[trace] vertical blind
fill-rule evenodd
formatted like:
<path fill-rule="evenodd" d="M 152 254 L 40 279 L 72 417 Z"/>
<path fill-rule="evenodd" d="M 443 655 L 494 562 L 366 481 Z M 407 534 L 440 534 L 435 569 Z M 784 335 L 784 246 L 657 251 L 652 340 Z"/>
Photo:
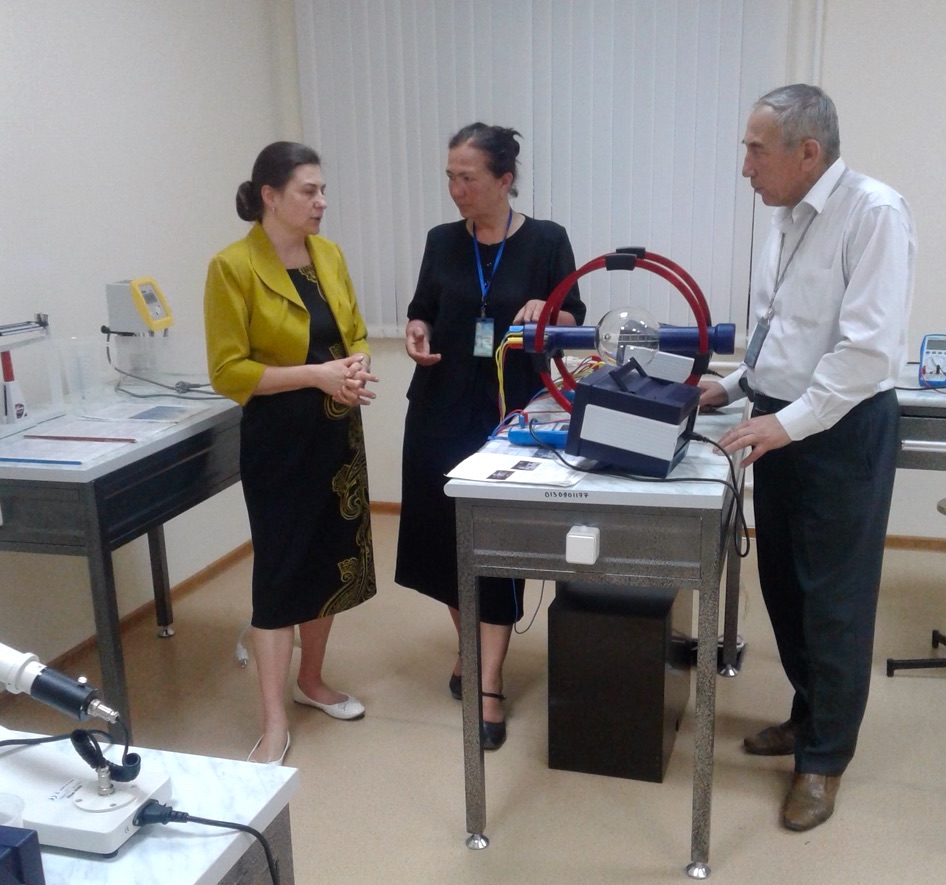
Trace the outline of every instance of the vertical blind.
<path fill-rule="evenodd" d="M 753 99 L 785 81 L 789 6 L 779 0 L 295 0 L 304 138 L 321 153 L 330 202 L 323 231 L 344 250 L 372 336 L 401 336 L 428 228 L 459 217 L 448 195 L 444 170 L 449 136 L 473 120 L 513 127 L 523 133 L 516 209 L 530 216 L 555 220 L 568 229 L 578 265 L 621 246 L 641 246 L 676 261 L 695 278 L 709 301 L 714 322 L 734 322 L 744 334 L 750 261 L 753 195 L 740 176 L 744 123 Z M 580 281 L 590 324 L 614 307 L 638 306 L 658 322 L 693 323 L 688 306 L 671 285 L 653 274 L 598 271 Z"/>

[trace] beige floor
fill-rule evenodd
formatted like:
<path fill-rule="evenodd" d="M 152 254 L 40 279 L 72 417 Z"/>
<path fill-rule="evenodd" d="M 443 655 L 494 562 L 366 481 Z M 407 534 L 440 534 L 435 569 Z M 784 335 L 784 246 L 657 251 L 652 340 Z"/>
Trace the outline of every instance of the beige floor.
<path fill-rule="evenodd" d="M 444 609 L 392 583 L 396 517 L 379 515 L 374 522 L 380 587 L 377 599 L 336 620 L 327 672 L 338 687 L 356 693 L 368 706 L 366 719 L 348 724 L 290 703 L 293 745 L 287 762 L 300 770 L 303 788 L 291 806 L 297 883 L 469 883 L 473 885 L 604 883 L 685 883 L 690 840 L 692 733 L 692 695 L 663 784 L 548 770 L 546 725 L 546 620 L 542 611 L 527 634 L 514 636 L 506 671 L 509 742 L 487 758 L 487 851 L 466 849 L 460 708 L 446 687 L 457 645 Z M 778 809 L 791 769 L 791 760 L 750 758 L 740 751 L 741 736 L 786 715 L 789 698 L 758 591 L 753 555 L 744 563 L 740 631 L 749 644 L 742 671 L 736 679 L 718 679 L 710 881 L 741 885 L 777 881 L 803 885 L 921 885 L 941 881 L 946 859 L 946 670 L 885 675 L 885 657 L 928 654 L 931 627 L 946 628 L 946 554 L 888 551 L 880 607 L 872 694 L 857 756 L 844 778 L 834 818 L 807 834 L 791 834 L 778 826 Z M 175 604 L 175 639 L 158 640 L 148 622 L 130 628 L 124 639 L 137 745 L 243 759 L 258 735 L 255 668 L 236 665 L 233 645 L 248 611 L 248 559 Z M 4 725 L 44 732 L 69 730 L 70 721 L 20 696 L 4 709 Z M 224 809 L 187 809 L 188 813 L 219 818 Z M 539 604 L 539 583 L 527 590 L 527 605 Z M 75 664 L 95 679 L 95 661 Z"/>

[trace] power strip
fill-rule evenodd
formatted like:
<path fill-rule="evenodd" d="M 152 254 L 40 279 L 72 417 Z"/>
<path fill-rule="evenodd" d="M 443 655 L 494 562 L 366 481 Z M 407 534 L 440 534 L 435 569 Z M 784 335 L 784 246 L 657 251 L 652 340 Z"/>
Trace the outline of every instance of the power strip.
<path fill-rule="evenodd" d="M 522 422 L 519 427 L 511 427 L 508 432 L 508 441 L 515 445 L 536 447 L 539 443 L 563 449 L 567 441 L 569 421 L 562 421 L 549 424 L 537 425 L 531 429 Z"/>

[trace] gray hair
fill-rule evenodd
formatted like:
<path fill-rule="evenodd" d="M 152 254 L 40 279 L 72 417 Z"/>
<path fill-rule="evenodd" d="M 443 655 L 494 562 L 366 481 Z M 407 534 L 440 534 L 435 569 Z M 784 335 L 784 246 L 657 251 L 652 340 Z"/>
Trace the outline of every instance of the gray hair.
<path fill-rule="evenodd" d="M 821 147 L 826 169 L 840 157 L 840 142 L 838 118 L 836 108 L 831 98 L 818 87 L 804 84 L 794 84 L 775 89 L 764 95 L 753 106 L 754 110 L 764 107 L 770 108 L 774 113 L 785 146 L 791 148 L 808 139 L 815 139 Z"/>

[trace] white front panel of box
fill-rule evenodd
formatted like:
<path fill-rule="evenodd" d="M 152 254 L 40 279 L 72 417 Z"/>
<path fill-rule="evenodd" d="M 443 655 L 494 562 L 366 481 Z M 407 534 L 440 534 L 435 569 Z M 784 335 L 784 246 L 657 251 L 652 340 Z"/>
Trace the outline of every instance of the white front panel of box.
<path fill-rule="evenodd" d="M 676 425 L 606 408 L 589 403 L 585 408 L 580 435 L 582 439 L 627 451 L 633 451 L 646 456 L 667 460 L 672 459 L 680 437 L 686 425 L 686 420 Z"/>

